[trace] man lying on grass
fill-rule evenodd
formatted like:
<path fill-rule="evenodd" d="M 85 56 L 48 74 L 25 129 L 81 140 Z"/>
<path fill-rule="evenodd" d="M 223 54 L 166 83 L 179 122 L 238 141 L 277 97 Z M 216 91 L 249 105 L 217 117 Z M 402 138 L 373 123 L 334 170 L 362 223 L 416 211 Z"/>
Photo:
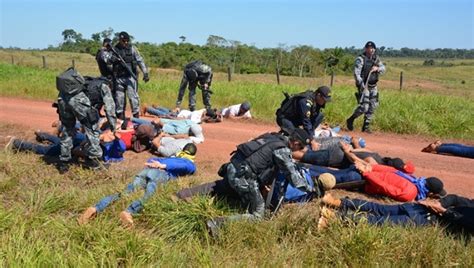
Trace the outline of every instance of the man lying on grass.
<path fill-rule="evenodd" d="M 78 220 L 79 224 L 85 224 L 112 203 L 121 198 L 122 194 L 126 195 L 133 192 L 139 187 L 143 188 L 145 192 L 143 197 L 132 202 L 127 209 L 120 213 L 120 218 L 124 226 L 131 228 L 134 224 L 132 215 L 137 214 L 143 209 L 144 204 L 155 192 L 158 184 L 165 183 L 171 179 L 175 179 L 179 177 L 194 174 L 196 170 L 194 160 L 197 149 L 193 143 L 188 143 L 176 157 L 164 158 L 150 158 L 145 164 L 145 168 L 135 177 L 133 182 L 127 185 L 123 192 L 110 195 L 102 199 L 93 207 L 87 208 Z"/>
<path fill-rule="evenodd" d="M 353 220 L 357 222 L 365 218 L 369 224 L 378 225 L 389 223 L 396 225 L 411 225 L 420 226 L 440 223 L 444 226 L 446 226 L 452 231 L 474 234 L 474 200 L 451 194 L 436 200 L 427 200 L 411 203 L 397 204 L 393 205 L 381 204 L 364 200 L 346 198 L 340 199 L 334 198 L 331 194 L 327 193 L 322 199 L 322 203 L 327 206 L 337 209 L 337 213 L 324 207 L 322 210 L 320 219 L 318 225 L 320 229 L 327 226 L 329 220 L 338 217 Z"/>

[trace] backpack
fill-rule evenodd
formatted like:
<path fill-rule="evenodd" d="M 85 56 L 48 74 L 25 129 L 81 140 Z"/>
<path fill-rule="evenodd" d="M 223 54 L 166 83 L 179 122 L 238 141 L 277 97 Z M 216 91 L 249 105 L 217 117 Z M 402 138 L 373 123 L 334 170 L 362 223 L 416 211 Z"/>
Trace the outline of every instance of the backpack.
<path fill-rule="evenodd" d="M 291 111 L 295 111 L 295 106 L 298 101 L 302 98 L 310 97 L 314 96 L 314 91 L 310 90 L 307 90 L 307 91 L 292 95 L 290 95 L 286 92 L 283 92 L 285 98 L 282 102 L 279 109 L 276 111 L 276 115 L 279 116 L 286 115 Z"/>
<path fill-rule="evenodd" d="M 85 76 L 85 78 L 84 92 L 89 99 L 91 103 L 91 105 L 99 110 L 102 106 L 103 104 L 103 100 L 101 90 L 102 84 L 106 83 L 107 85 L 108 81 L 106 78 L 101 77 L 97 78 Z"/>
<path fill-rule="evenodd" d="M 84 90 L 85 80 L 83 76 L 73 68 L 71 67 L 65 71 L 57 76 L 56 79 L 56 87 L 58 91 L 62 94 L 69 95 L 75 95 L 83 91 Z"/>

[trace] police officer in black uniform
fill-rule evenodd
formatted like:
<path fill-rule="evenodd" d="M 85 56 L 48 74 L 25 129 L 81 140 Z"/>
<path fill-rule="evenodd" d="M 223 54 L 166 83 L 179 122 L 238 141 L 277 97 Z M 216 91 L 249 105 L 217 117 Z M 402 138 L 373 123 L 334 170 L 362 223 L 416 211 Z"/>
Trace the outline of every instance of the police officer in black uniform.
<path fill-rule="evenodd" d="M 331 93 L 330 87 L 322 86 L 314 91 L 310 90 L 291 96 L 287 94 L 285 99 L 282 103 L 281 107 L 276 111 L 276 121 L 283 131 L 287 130 L 291 131 L 296 128 L 302 127 L 311 137 L 314 135 L 314 129 L 323 121 L 324 116 L 321 110 L 325 107 L 325 104 L 331 100 L 330 92 Z"/>

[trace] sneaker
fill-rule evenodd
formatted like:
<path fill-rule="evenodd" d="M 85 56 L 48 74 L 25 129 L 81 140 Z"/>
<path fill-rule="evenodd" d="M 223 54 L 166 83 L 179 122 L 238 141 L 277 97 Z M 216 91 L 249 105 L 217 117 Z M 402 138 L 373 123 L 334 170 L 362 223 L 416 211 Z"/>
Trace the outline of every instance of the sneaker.
<path fill-rule="evenodd" d="M 134 227 L 134 225 L 133 216 L 127 211 L 122 211 L 119 216 L 122 224 L 125 228 L 130 229 Z"/>
<path fill-rule="evenodd" d="M 88 223 L 88 222 L 96 217 L 97 213 L 97 209 L 94 207 L 88 207 L 78 219 L 78 221 L 79 225 L 83 225 Z"/>
<path fill-rule="evenodd" d="M 354 124 L 354 119 L 351 117 L 347 119 L 346 122 L 347 129 L 350 131 L 353 131 L 354 129 L 353 122 Z"/>

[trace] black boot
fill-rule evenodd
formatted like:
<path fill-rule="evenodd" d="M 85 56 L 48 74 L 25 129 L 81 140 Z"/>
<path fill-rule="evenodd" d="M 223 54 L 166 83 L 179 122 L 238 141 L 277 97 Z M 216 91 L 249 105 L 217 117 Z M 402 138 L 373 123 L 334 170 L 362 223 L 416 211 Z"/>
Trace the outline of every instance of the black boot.
<path fill-rule="evenodd" d="M 134 113 L 132 116 L 135 118 L 139 118 L 139 113 Z"/>
<path fill-rule="evenodd" d="M 69 170 L 69 168 L 70 162 L 66 161 L 61 161 L 57 164 L 57 168 L 60 174 L 64 174 L 68 172 Z"/>
<path fill-rule="evenodd" d="M 353 131 L 354 130 L 354 126 L 353 125 L 355 119 L 356 119 L 353 115 L 347 119 L 346 122 L 347 129 L 350 131 Z"/>
<path fill-rule="evenodd" d="M 88 169 L 94 170 L 98 170 L 104 168 L 104 169 L 108 168 L 108 165 L 107 165 L 102 161 L 96 158 L 91 158 L 87 157 L 85 160 L 84 164 L 83 166 Z"/>
<path fill-rule="evenodd" d="M 362 132 L 364 132 L 368 134 L 371 134 L 372 132 L 370 128 L 370 123 L 366 121 L 365 120 L 362 128 Z"/>

